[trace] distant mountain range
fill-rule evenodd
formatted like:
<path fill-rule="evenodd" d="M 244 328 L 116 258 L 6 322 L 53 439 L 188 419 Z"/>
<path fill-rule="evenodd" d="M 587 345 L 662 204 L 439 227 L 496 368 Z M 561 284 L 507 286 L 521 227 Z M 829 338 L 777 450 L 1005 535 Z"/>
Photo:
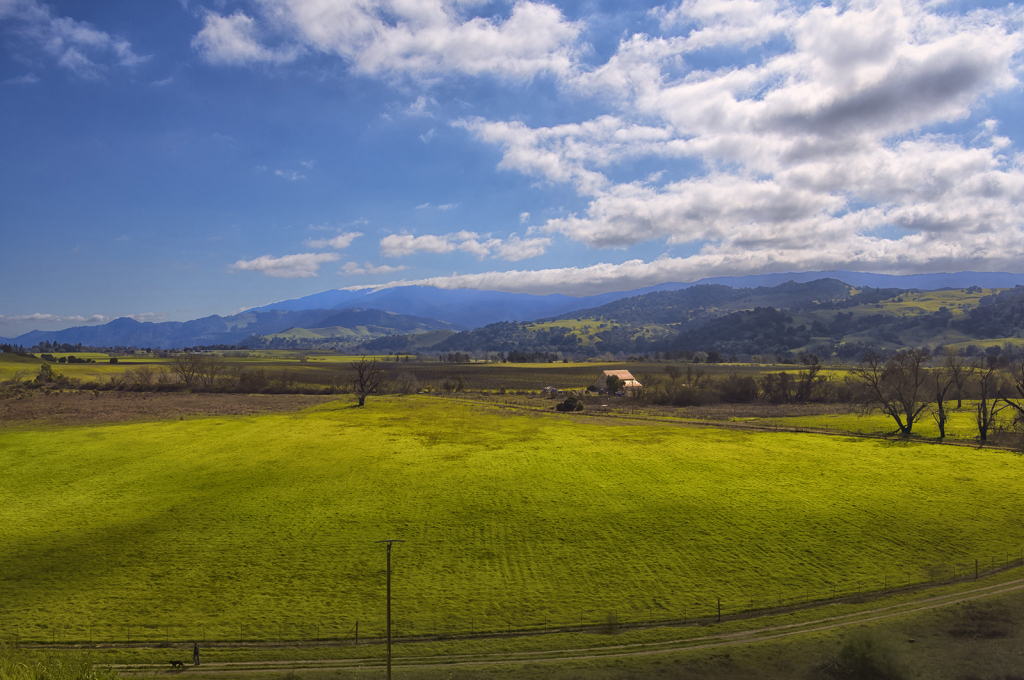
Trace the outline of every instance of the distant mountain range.
<path fill-rule="evenodd" d="M 414 314 L 465 326 L 471 329 L 502 321 L 526 321 L 563 315 L 654 292 L 680 290 L 699 285 L 714 284 L 736 288 L 773 287 L 789 281 L 804 283 L 826 278 L 835 279 L 857 287 L 931 290 L 977 286 L 984 288 L 1008 288 L 1024 283 L 1024 274 L 997 272 L 967 272 L 909 275 L 891 275 L 844 271 L 814 271 L 708 278 L 690 283 L 668 283 L 632 290 L 606 293 L 592 296 L 574 297 L 559 294 L 543 295 L 520 294 L 470 289 L 442 289 L 420 286 L 410 286 L 382 289 L 332 290 L 300 298 L 282 301 L 254 308 L 247 311 L 329 309 L 355 307 L 379 309 L 400 314 Z"/>
<path fill-rule="evenodd" d="M 33 331 L 5 341 L 29 347 L 44 341 L 102 347 L 128 346 L 162 348 L 239 344 L 254 336 L 272 336 L 293 329 L 361 328 L 366 340 L 410 333 L 481 328 L 498 322 L 529 321 L 545 318 L 570 318 L 575 315 L 608 316 L 630 324 L 628 307 L 645 306 L 644 319 L 659 318 L 655 307 L 667 303 L 661 313 L 662 323 L 681 323 L 677 313 L 692 303 L 706 308 L 708 302 L 698 302 L 709 294 L 723 297 L 713 313 L 686 313 L 690 325 L 702 318 L 750 306 L 757 290 L 772 288 L 787 282 L 805 283 L 826 278 L 857 287 L 930 290 L 976 286 L 984 288 L 1009 288 L 1024 283 L 1024 274 L 997 272 L 966 272 L 899 276 L 845 271 L 797 272 L 731 277 L 714 277 L 691 283 L 669 283 L 633 290 L 575 298 L 560 294 L 536 295 L 465 289 L 450 290 L 418 286 L 409 286 L 375 290 L 333 290 L 258 307 L 225 318 L 217 315 L 184 322 L 142 323 L 123 317 L 103 325 L 75 327 L 57 331 Z M 770 292 L 761 302 L 766 306 L 780 306 L 786 299 L 784 290 Z M 700 286 L 700 296 L 688 296 L 679 292 Z M 790 292 L 799 299 L 807 292 L 794 290 Z M 741 294 L 727 291 L 751 289 Z M 642 300 L 624 305 L 623 300 Z"/>
<path fill-rule="evenodd" d="M 10 343 L 29 347 L 44 341 L 99 347 L 114 347 L 165 348 L 238 344 L 253 336 L 270 335 L 294 328 L 321 328 L 349 324 L 353 327 L 373 327 L 366 335 L 365 339 L 398 333 L 444 330 L 453 331 L 465 328 L 457 325 L 435 320 L 374 310 L 349 310 L 313 309 L 297 311 L 272 310 L 266 311 L 249 311 L 228 317 L 212 316 L 185 322 L 139 322 L 129 318 L 120 318 L 103 325 L 71 328 L 51 332 L 35 331 L 13 338 Z"/>

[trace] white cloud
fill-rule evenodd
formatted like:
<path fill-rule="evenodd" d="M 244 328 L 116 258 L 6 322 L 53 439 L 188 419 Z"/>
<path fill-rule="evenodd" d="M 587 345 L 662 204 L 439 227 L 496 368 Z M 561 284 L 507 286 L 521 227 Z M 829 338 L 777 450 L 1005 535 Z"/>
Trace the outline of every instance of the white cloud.
<path fill-rule="evenodd" d="M 204 26 L 192 41 L 192 47 L 201 53 L 210 63 L 237 65 L 257 62 L 276 63 L 285 63 L 293 61 L 299 56 L 300 50 L 295 46 L 289 46 L 279 49 L 269 49 L 259 43 L 260 34 L 255 20 L 239 10 L 229 16 L 222 16 L 212 12 L 207 12 L 204 18 Z"/>
<path fill-rule="evenodd" d="M 651 261 L 633 259 L 618 263 L 601 263 L 590 266 L 534 270 L 494 271 L 388 282 L 379 288 L 407 285 L 433 286 L 448 289 L 465 288 L 543 294 L 556 290 L 571 295 L 587 295 L 632 289 L 667 282 L 690 282 L 709 277 L 772 272 L 848 269 L 885 273 L 915 273 L 972 270 L 1018 270 L 1024 254 L 1024 229 L 1018 227 L 998 233 L 979 234 L 955 243 L 913 235 L 896 240 L 860 235 L 849 236 L 849 226 L 833 225 L 832 229 L 807 247 L 801 244 L 788 248 L 771 245 L 764 248 L 738 247 L 733 243 L 706 247 L 698 254 L 687 257 L 664 257 Z M 835 243 L 828 242 L 831 235 L 843 239 Z"/>
<path fill-rule="evenodd" d="M 381 254 L 387 257 L 400 257 L 422 252 L 433 253 L 447 253 L 455 251 L 467 252 L 482 260 L 488 257 L 510 261 L 516 261 L 542 255 L 551 243 L 550 238 L 540 237 L 521 240 L 516 234 L 511 234 L 507 240 L 486 237 L 482 239 L 476 232 L 460 231 L 460 232 L 441 235 L 414 236 L 406 234 L 388 236 L 381 240 Z"/>
<path fill-rule="evenodd" d="M 429 106 L 437 106 L 437 101 L 432 97 L 428 97 L 421 94 L 417 98 L 407 109 L 408 114 L 414 116 L 427 116 L 432 117 L 432 115 L 428 109 Z"/>
<path fill-rule="evenodd" d="M 566 74 L 572 68 L 576 42 L 582 27 L 565 19 L 557 8 L 524 0 L 515 3 L 506 18 L 473 16 L 467 12 L 474 3 L 457 0 L 394 0 L 339 2 L 320 0 L 262 0 L 258 3 L 259 21 L 239 11 L 228 17 L 209 12 L 205 26 L 192 43 L 212 63 L 290 62 L 306 50 L 336 55 L 346 60 L 356 72 L 371 75 L 402 74 L 421 79 L 450 73 L 479 74 L 488 73 L 511 79 L 527 79 L 541 73 Z M 261 42 L 265 35 L 278 36 L 283 46 L 272 50 Z"/>
<path fill-rule="evenodd" d="M 296 171 L 290 170 L 285 170 L 277 169 L 274 174 L 290 181 L 296 181 L 302 179 L 306 179 L 306 176 Z"/>
<path fill-rule="evenodd" d="M 551 244 L 551 239 L 542 237 L 520 240 L 516 234 L 512 234 L 506 241 L 494 243 L 495 253 L 494 257 L 508 261 L 518 261 L 542 255 Z"/>
<path fill-rule="evenodd" d="M 306 241 L 307 245 L 314 248 L 324 248 L 328 247 L 339 250 L 348 248 L 355 239 L 363 235 L 363 232 L 348 232 L 329 239 L 311 239 Z"/>
<path fill-rule="evenodd" d="M 524 223 L 528 221 L 530 218 L 530 213 L 528 212 L 521 212 L 519 218 L 520 223 Z"/>
<path fill-rule="evenodd" d="M 109 63 L 130 67 L 140 64 L 151 57 L 136 55 L 129 42 L 121 37 L 96 29 L 90 23 L 56 15 L 49 6 L 36 0 L 3 0 L 0 4 L 0 21 L 8 22 L 8 30 L 37 47 L 56 60 L 57 64 L 67 69 L 81 78 L 91 80 L 101 78 Z M 30 74 L 21 78 L 36 77 Z M 21 82 L 34 82 L 29 79 Z"/>
<path fill-rule="evenodd" d="M 103 315 L 97 314 L 88 316 L 80 315 L 59 315 L 42 313 L 8 316 L 0 315 L 0 325 L 16 325 L 28 323 L 35 323 L 47 325 L 60 324 L 65 326 L 74 325 L 91 325 L 108 323 L 116 318 L 126 317 L 141 322 L 155 322 L 167 320 L 168 314 L 148 312 L 124 315 L 120 316 Z"/>
<path fill-rule="evenodd" d="M 301 253 L 274 258 L 268 255 L 262 256 L 252 260 L 240 260 L 229 266 L 230 270 L 241 270 L 258 271 L 268 276 L 284 278 L 303 278 L 316 276 L 320 265 L 327 262 L 337 261 L 340 256 L 335 253 Z"/>
<path fill-rule="evenodd" d="M 454 251 L 457 246 L 449 240 L 450 235 L 441 236 L 433 235 L 415 236 L 407 234 L 400 235 L 389 235 L 380 240 L 381 254 L 386 257 L 400 257 L 420 252 L 437 253 L 446 253 Z"/>
<path fill-rule="evenodd" d="M 1024 164 L 986 122 L 972 141 L 920 132 L 931 124 L 963 120 L 988 95 L 1019 86 L 1016 68 L 1024 43 L 1019 10 L 937 13 L 917 2 L 856 2 L 799 8 L 784 2 L 741 0 L 686 0 L 674 9 L 656 12 L 669 36 L 627 36 L 607 64 L 565 80 L 567 92 L 587 95 L 617 111 L 587 121 L 532 128 L 519 121 L 457 120 L 453 124 L 502 149 L 500 168 L 571 186 L 590 203 L 582 214 L 561 215 L 530 231 L 557 233 L 594 248 L 625 248 L 650 240 L 700 247 L 699 257 L 587 269 L 587 276 L 608 272 L 658 271 L 667 276 L 691 275 L 697 266 L 734 274 L 750 270 L 832 267 L 917 271 L 929 268 L 1019 268 L 1017 238 L 1024 227 Z M 782 35 L 786 45 L 762 60 L 707 71 L 688 69 L 685 56 L 710 47 L 746 48 Z M 704 170 L 659 186 L 663 173 L 646 171 L 647 178 L 615 183 L 609 178 L 624 162 L 639 158 L 660 160 L 668 166 L 685 159 Z M 890 240 L 874 238 L 876 231 L 895 228 L 904 234 Z"/>
<path fill-rule="evenodd" d="M 750 47 L 757 45 L 774 36 L 785 32 L 795 15 L 794 11 L 773 0 L 685 0 L 674 8 L 666 11 L 663 7 L 656 8 L 652 13 L 660 18 L 662 28 L 666 30 L 693 27 L 681 41 L 678 49 L 685 52 L 695 51 L 707 47 L 723 46 Z"/>
<path fill-rule="evenodd" d="M 111 317 L 100 315 L 83 316 L 81 315 L 59 315 L 40 313 L 33 314 L 8 316 L 0 315 L 0 324 L 19 324 L 29 322 L 33 322 L 50 324 L 54 323 L 73 324 L 94 324 L 105 323 L 113 319 Z"/>
<path fill-rule="evenodd" d="M 365 275 L 388 274 L 402 271 L 406 269 L 405 265 L 397 266 L 393 266 L 383 265 L 375 266 L 368 262 L 361 266 L 354 262 L 347 262 L 338 273 L 344 275 Z"/>

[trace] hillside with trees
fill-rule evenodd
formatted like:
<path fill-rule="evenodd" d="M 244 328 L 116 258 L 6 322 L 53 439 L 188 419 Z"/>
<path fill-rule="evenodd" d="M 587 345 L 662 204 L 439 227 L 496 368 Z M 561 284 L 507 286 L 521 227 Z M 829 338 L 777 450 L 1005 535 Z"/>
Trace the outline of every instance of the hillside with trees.
<path fill-rule="evenodd" d="M 714 284 L 692 286 L 683 290 L 658 291 L 531 323 L 505 322 L 451 335 L 424 351 L 469 353 L 476 356 L 507 355 L 511 352 L 547 358 L 551 355 L 575 359 L 609 355 L 646 355 L 691 356 L 695 353 L 745 360 L 760 354 L 791 361 L 801 352 L 827 359 L 858 360 L 868 352 L 886 352 L 904 348 L 933 348 L 986 340 L 1024 337 L 1024 287 L 1000 290 L 971 287 L 959 290 L 925 291 L 888 288 L 855 288 L 833 278 L 804 283 L 788 282 L 772 287 L 740 289 Z"/>

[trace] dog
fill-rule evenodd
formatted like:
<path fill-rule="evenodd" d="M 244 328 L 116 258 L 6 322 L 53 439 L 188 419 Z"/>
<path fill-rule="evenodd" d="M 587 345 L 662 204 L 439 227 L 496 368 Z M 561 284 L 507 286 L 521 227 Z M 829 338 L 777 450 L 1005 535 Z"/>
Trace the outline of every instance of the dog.
<path fill-rule="evenodd" d="M 184 662 L 176 660 L 170 660 L 169 663 L 171 664 L 172 668 L 179 668 L 184 669 Z"/>

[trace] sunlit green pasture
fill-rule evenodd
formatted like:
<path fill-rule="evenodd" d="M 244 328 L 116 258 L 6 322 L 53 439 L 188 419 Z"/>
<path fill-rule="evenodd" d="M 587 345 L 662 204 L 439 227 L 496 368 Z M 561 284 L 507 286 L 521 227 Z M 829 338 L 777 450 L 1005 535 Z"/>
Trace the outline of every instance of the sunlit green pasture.
<path fill-rule="evenodd" d="M 960 290 L 930 291 L 907 293 L 881 302 L 882 308 L 890 313 L 912 315 L 938 312 L 941 307 L 945 307 L 955 316 L 964 313 L 977 306 L 982 297 L 998 293 L 1001 289 L 984 289 L 980 292 L 974 293 L 968 293 L 961 289 Z M 871 309 L 874 305 L 870 305 L 866 308 Z"/>
<path fill-rule="evenodd" d="M 1000 339 L 969 339 L 965 341 L 946 345 L 954 349 L 963 349 L 970 345 L 973 345 L 983 349 L 994 346 L 1002 347 L 1007 344 L 1014 346 L 1024 346 L 1024 338 L 1004 338 Z"/>
<path fill-rule="evenodd" d="M 741 418 L 744 423 L 793 428 L 823 429 L 854 434 L 871 434 L 882 435 L 898 433 L 898 428 L 893 418 L 878 411 L 864 413 L 849 413 L 773 418 Z M 975 407 L 977 402 L 964 399 L 962 409 L 955 409 L 956 403 L 954 399 L 946 405 L 948 419 L 945 425 L 945 437 L 954 440 L 976 440 L 978 436 Z M 938 424 L 932 415 L 933 411 L 925 411 L 920 419 L 913 424 L 912 436 L 928 439 L 937 439 L 939 435 Z M 995 418 L 996 427 L 1012 427 L 1014 417 L 1011 411 L 1003 410 Z"/>
<path fill-rule="evenodd" d="M 0 357 L 0 381 L 12 380 L 18 372 L 22 381 L 35 379 L 42 364 L 48 363 L 55 373 L 87 382 L 92 381 L 107 381 L 110 377 L 122 374 L 126 371 L 141 364 L 146 364 L 154 367 L 165 364 L 167 360 L 143 357 L 120 359 L 117 364 L 110 364 L 108 355 L 101 355 L 103 359 L 96 358 L 96 363 L 68 364 L 51 363 L 39 358 L 29 358 L 13 356 Z"/>
<path fill-rule="evenodd" d="M 596 336 L 597 333 L 619 325 L 615 323 L 593 318 L 582 318 L 567 319 L 528 324 L 531 330 L 548 330 L 553 328 L 566 329 L 579 338 L 582 346 L 592 346 L 601 342 Z"/>
<path fill-rule="evenodd" d="M 405 539 L 393 549 L 395 617 L 399 632 L 494 629 L 601 619 L 612 609 L 623 619 L 709 615 L 718 596 L 727 609 L 830 596 L 835 583 L 840 593 L 947 576 L 951 570 L 1021 550 L 1024 534 L 1019 518 L 1024 459 L 1001 451 L 799 434 L 594 423 L 574 418 L 498 414 L 479 405 L 427 397 L 371 398 L 363 410 L 344 401 L 295 414 L 212 418 L 85 427 L 8 429 L 0 441 L 0 478 L 3 483 L 0 636 L 16 626 L 21 639 L 69 638 L 118 639 L 161 639 L 168 629 L 220 639 L 277 637 L 313 637 L 318 623 L 324 636 L 348 635 L 357 619 L 363 635 L 379 635 L 383 623 L 384 553 L 377 539 Z"/>

